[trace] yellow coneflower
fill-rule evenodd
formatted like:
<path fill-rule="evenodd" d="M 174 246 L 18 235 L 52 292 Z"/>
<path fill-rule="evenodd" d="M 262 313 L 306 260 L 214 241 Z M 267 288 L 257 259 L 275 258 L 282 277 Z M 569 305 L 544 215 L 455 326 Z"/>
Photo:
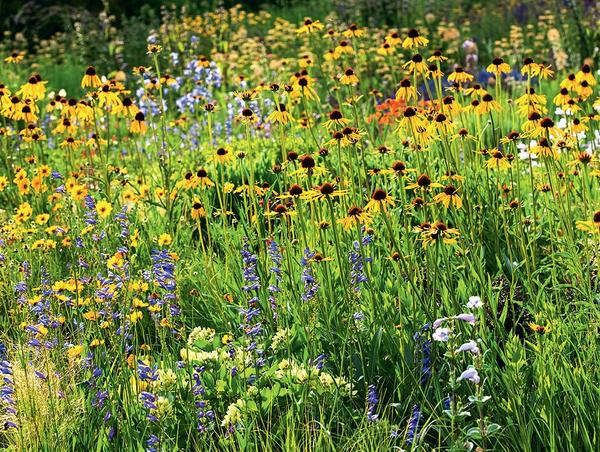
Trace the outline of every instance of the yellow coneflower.
<path fill-rule="evenodd" d="M 411 82 L 407 77 L 400 82 L 400 85 L 395 95 L 396 99 L 403 99 L 408 102 L 412 99 L 417 99 L 417 92 L 416 87 L 412 86 Z"/>
<path fill-rule="evenodd" d="M 460 85 L 461 84 L 469 82 L 473 80 L 474 76 L 464 71 L 463 67 L 457 66 L 454 70 L 448 77 L 448 81 L 456 83 Z"/>
<path fill-rule="evenodd" d="M 453 245 L 457 243 L 457 239 L 459 235 L 459 231 L 454 228 L 450 228 L 444 223 L 439 221 L 431 225 L 430 229 L 425 229 L 420 231 L 423 249 L 433 244 L 438 244 Z"/>
<path fill-rule="evenodd" d="M 20 90 L 15 93 L 20 96 L 21 96 L 25 99 L 39 100 L 44 98 L 46 91 L 46 87 L 47 81 L 42 81 L 40 76 L 38 74 L 31 76 L 26 84 L 22 86 Z"/>
<path fill-rule="evenodd" d="M 301 199 L 305 199 L 309 202 L 317 201 L 321 201 L 343 196 L 347 194 L 349 190 L 340 190 L 336 189 L 336 185 L 333 183 L 326 182 L 313 189 L 306 191 L 300 195 Z"/>
<path fill-rule="evenodd" d="M 244 108 L 239 115 L 235 116 L 239 121 L 243 123 L 248 124 L 254 123 L 258 121 L 258 117 L 254 114 L 253 110 L 249 108 Z"/>
<path fill-rule="evenodd" d="M 20 52 L 15 52 L 11 53 L 8 57 L 4 58 L 4 62 L 11 64 L 15 64 L 20 63 L 24 58 L 25 54 L 26 53 L 22 51 Z"/>
<path fill-rule="evenodd" d="M 531 147 L 531 152 L 539 157 L 550 157 L 556 160 L 559 158 L 558 152 L 544 136 L 539 141 L 536 146 Z"/>
<path fill-rule="evenodd" d="M 596 86 L 596 81 L 593 75 L 592 70 L 589 64 L 583 64 L 580 69 L 575 75 L 575 79 L 577 82 L 586 81 L 589 86 Z"/>
<path fill-rule="evenodd" d="M 350 38 L 354 38 L 361 37 L 365 35 L 366 31 L 364 28 L 359 28 L 356 23 L 355 25 L 354 23 L 349 26 L 347 30 L 346 30 L 342 33 L 345 37 Z"/>
<path fill-rule="evenodd" d="M 233 161 L 234 157 L 233 152 L 227 147 L 220 147 L 215 150 L 213 155 L 208 159 L 212 162 L 215 162 L 219 164 L 225 164 Z"/>
<path fill-rule="evenodd" d="M 600 211 L 596 211 L 593 216 L 591 220 L 586 221 L 582 220 L 576 221 L 576 226 L 579 230 L 593 234 L 597 234 L 600 235 Z"/>
<path fill-rule="evenodd" d="M 194 198 L 192 205 L 191 214 L 192 219 L 196 220 L 202 217 L 206 217 L 206 211 L 204 207 L 198 198 Z"/>
<path fill-rule="evenodd" d="M 403 48 L 409 48 L 425 46 L 429 43 L 429 40 L 421 36 L 420 36 L 419 32 L 415 29 L 410 29 L 406 38 L 403 40 L 402 45 Z"/>
<path fill-rule="evenodd" d="M 430 177 L 425 174 L 421 174 L 415 181 L 408 184 L 403 188 L 406 190 L 418 190 L 427 191 L 432 188 L 440 188 L 443 186 L 440 184 L 432 181 Z"/>
<path fill-rule="evenodd" d="M 111 86 L 108 84 L 103 84 L 100 89 L 97 93 L 98 95 L 98 106 L 102 107 L 105 105 L 112 108 L 117 108 L 121 107 L 121 101 L 117 93 L 111 90 Z"/>
<path fill-rule="evenodd" d="M 428 67 L 423 58 L 420 54 L 414 54 L 409 61 L 403 64 L 403 68 L 407 69 L 409 73 L 424 74 L 428 71 Z"/>
<path fill-rule="evenodd" d="M 352 206 L 348 211 L 347 216 L 343 218 L 337 220 L 337 222 L 343 226 L 346 231 L 351 230 L 355 226 L 365 226 L 370 224 L 372 220 L 371 216 L 361 208 L 357 206 Z"/>
<path fill-rule="evenodd" d="M 465 89 L 464 92 L 465 95 L 473 97 L 478 97 L 480 98 L 488 93 L 480 84 L 476 83 L 477 84 L 474 84 L 470 87 Z"/>
<path fill-rule="evenodd" d="M 487 66 L 486 71 L 495 74 L 496 78 L 500 78 L 503 73 L 507 74 L 510 73 L 510 67 L 501 57 L 497 57 L 493 59 L 491 64 Z"/>
<path fill-rule="evenodd" d="M 103 85 L 96 72 L 95 68 L 93 66 L 89 66 L 86 70 L 81 82 L 81 87 L 85 89 L 89 87 L 92 88 L 98 88 Z"/>
<path fill-rule="evenodd" d="M 370 212 L 387 212 L 389 207 L 395 207 L 395 198 L 387 193 L 386 191 L 380 188 L 376 188 L 373 192 L 369 201 L 365 207 L 365 211 Z"/>
<path fill-rule="evenodd" d="M 438 49 L 433 52 L 431 56 L 426 60 L 429 62 L 443 62 L 447 60 L 448 58 L 443 55 L 442 51 Z"/>
<path fill-rule="evenodd" d="M 129 129 L 130 133 L 143 134 L 147 131 L 147 126 L 145 122 L 145 115 L 139 110 L 135 115 L 134 119 L 132 120 Z"/>
<path fill-rule="evenodd" d="M 328 120 L 324 124 L 325 128 L 330 129 L 335 125 L 342 127 L 346 126 L 350 121 L 349 119 L 343 117 L 343 114 L 337 109 L 335 109 L 330 112 L 328 116 Z"/>
<path fill-rule="evenodd" d="M 458 194 L 458 189 L 452 185 L 448 185 L 444 187 L 443 192 L 437 195 L 433 198 L 434 202 L 443 204 L 447 210 L 450 206 L 454 206 L 459 210 L 462 206 L 462 201 Z"/>
<path fill-rule="evenodd" d="M 359 80 L 354 71 L 352 68 L 347 68 L 344 72 L 343 74 L 338 77 L 341 83 L 345 85 L 355 85 L 359 83 Z"/>
<path fill-rule="evenodd" d="M 274 122 L 285 125 L 289 123 L 294 121 L 294 120 L 290 113 L 286 109 L 286 105 L 281 103 L 277 105 L 279 106 L 265 119 L 269 122 Z"/>
<path fill-rule="evenodd" d="M 504 154 L 499 150 L 495 150 L 490 152 L 489 151 L 490 158 L 486 161 L 485 166 L 490 169 L 499 170 L 503 170 L 507 169 L 511 167 L 510 163 Z"/>
<path fill-rule="evenodd" d="M 379 48 L 376 51 L 377 54 L 383 56 L 389 56 L 394 54 L 396 50 L 395 51 L 395 47 L 388 42 L 383 42 Z"/>
<path fill-rule="evenodd" d="M 313 21 L 313 20 L 309 18 L 305 18 L 303 25 L 295 31 L 299 34 L 309 34 L 323 29 L 324 25 L 318 20 Z"/>

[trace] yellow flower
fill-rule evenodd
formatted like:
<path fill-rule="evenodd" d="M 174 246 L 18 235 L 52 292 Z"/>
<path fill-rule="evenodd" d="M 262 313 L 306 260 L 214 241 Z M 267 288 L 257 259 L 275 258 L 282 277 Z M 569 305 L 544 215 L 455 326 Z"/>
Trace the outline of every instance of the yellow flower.
<path fill-rule="evenodd" d="M 101 87 L 102 83 L 96 72 L 95 68 L 93 66 L 89 66 L 86 70 L 81 82 L 81 87 L 84 88 L 90 87 L 95 88 Z"/>
<path fill-rule="evenodd" d="M 485 165 L 487 168 L 499 170 L 505 170 L 511 167 L 510 163 L 503 153 L 498 150 L 495 150 L 490 153 L 490 158 Z"/>
<path fill-rule="evenodd" d="M 502 73 L 510 73 L 510 66 L 506 63 L 505 63 L 503 59 L 498 57 L 499 58 L 494 58 L 491 64 L 487 66 L 486 71 L 495 74 L 496 78 L 500 77 Z"/>
<path fill-rule="evenodd" d="M 42 225 L 47 223 L 49 219 L 49 214 L 40 214 L 36 216 L 35 221 L 37 224 Z"/>
<path fill-rule="evenodd" d="M 588 233 L 600 235 L 600 210 L 594 213 L 592 220 L 584 221 L 577 221 L 576 224 L 577 229 Z"/>
<path fill-rule="evenodd" d="M 410 48 L 424 46 L 428 44 L 429 40 L 421 36 L 420 36 L 419 32 L 415 29 L 410 29 L 408 32 L 408 36 L 403 40 L 402 45 L 403 48 Z"/>
<path fill-rule="evenodd" d="M 453 205 L 459 209 L 462 207 L 462 202 L 461 198 L 457 194 L 458 190 L 452 185 L 447 185 L 444 189 L 444 191 L 433 198 L 435 203 L 442 203 L 446 209 Z"/>
<path fill-rule="evenodd" d="M 387 212 L 388 208 L 395 206 L 395 198 L 390 195 L 384 190 L 379 188 L 374 190 L 370 200 L 365 207 L 365 211 L 370 212 Z"/>
<path fill-rule="evenodd" d="M 298 28 L 296 32 L 299 34 L 309 34 L 319 30 L 322 30 L 325 26 L 318 20 L 313 21 L 312 19 L 308 18 L 306 18 L 302 26 Z"/>
<path fill-rule="evenodd" d="M 144 134 L 147 130 L 147 126 L 145 122 L 145 116 L 142 112 L 138 111 L 135 115 L 134 120 L 132 120 L 130 126 L 129 131 L 132 133 L 140 134 Z"/>
<path fill-rule="evenodd" d="M 112 205 L 108 202 L 104 200 L 102 200 L 97 203 L 96 207 L 96 211 L 99 217 L 101 218 L 105 218 L 111 214 L 112 210 Z"/>
<path fill-rule="evenodd" d="M 70 347 L 67 351 L 66 353 L 69 358 L 74 358 L 78 356 L 82 353 L 84 349 L 83 345 L 75 345 L 77 346 Z"/>
<path fill-rule="evenodd" d="M 342 84 L 347 85 L 355 85 L 359 83 L 359 80 L 352 68 L 347 68 L 343 74 L 339 76 L 339 79 Z"/>
<path fill-rule="evenodd" d="M 372 219 L 371 215 L 358 206 L 352 206 L 348 211 L 347 217 L 340 219 L 336 221 L 343 226 L 346 231 L 349 231 L 354 226 L 367 225 L 371 223 Z"/>
<path fill-rule="evenodd" d="M 169 246 L 172 242 L 172 238 L 168 233 L 164 233 L 160 235 L 158 239 L 158 245 L 161 246 Z"/>

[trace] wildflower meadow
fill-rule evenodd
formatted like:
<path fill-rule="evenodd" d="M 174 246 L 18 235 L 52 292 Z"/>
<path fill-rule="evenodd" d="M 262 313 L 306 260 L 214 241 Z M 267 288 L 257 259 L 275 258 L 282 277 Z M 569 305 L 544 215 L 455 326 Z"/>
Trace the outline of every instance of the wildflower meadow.
<path fill-rule="evenodd" d="M 141 9 L 138 16 L 113 16 L 106 1 L 98 14 L 64 13 L 72 25 L 46 37 L 7 24 L 0 48 L 0 448 L 15 451 L 600 451 L 600 88 L 600 6 L 590 1 L 521 2 L 360 1 L 340 2 L 282 2 L 261 6 L 180 5 Z"/>

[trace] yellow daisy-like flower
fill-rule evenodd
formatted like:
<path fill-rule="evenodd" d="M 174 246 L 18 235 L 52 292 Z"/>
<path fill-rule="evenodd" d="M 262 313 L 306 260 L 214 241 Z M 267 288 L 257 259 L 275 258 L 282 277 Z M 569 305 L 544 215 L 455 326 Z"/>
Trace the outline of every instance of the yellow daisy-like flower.
<path fill-rule="evenodd" d="M 403 40 L 402 45 L 403 48 L 409 48 L 425 46 L 429 43 L 429 40 L 421 36 L 420 36 L 419 32 L 415 29 L 410 29 L 408 32 L 408 36 Z"/>
<path fill-rule="evenodd" d="M 388 207 L 395 207 L 395 198 L 388 194 L 385 190 L 378 188 L 373 191 L 371 198 L 365 207 L 365 211 L 370 212 L 387 212 Z"/>
<path fill-rule="evenodd" d="M 172 237 L 167 233 L 162 233 L 158 238 L 157 242 L 159 246 L 169 246 L 172 242 Z"/>
<path fill-rule="evenodd" d="M 295 31 L 299 34 L 310 34 L 316 31 L 322 30 L 325 26 L 318 20 L 313 21 L 312 19 L 308 18 L 306 18 L 303 23 L 304 24 Z"/>
<path fill-rule="evenodd" d="M 102 200 L 97 203 L 96 207 L 96 211 L 99 217 L 101 218 L 105 218 L 109 216 L 112 211 L 112 206 L 109 202 L 105 200 Z"/>

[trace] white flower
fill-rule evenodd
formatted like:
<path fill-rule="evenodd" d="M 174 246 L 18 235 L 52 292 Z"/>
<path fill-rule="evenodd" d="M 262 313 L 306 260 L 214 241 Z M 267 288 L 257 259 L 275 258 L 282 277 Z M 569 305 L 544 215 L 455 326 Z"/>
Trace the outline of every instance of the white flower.
<path fill-rule="evenodd" d="M 433 333 L 432 338 L 436 341 L 442 342 L 446 342 L 448 341 L 450 337 L 451 331 L 449 328 L 437 328 L 435 332 Z"/>
<path fill-rule="evenodd" d="M 476 309 L 482 307 L 483 305 L 481 298 L 478 296 L 470 296 L 466 306 L 470 309 Z"/>
<path fill-rule="evenodd" d="M 457 349 L 456 348 L 455 353 L 468 352 L 470 352 L 474 354 L 478 354 L 479 353 L 479 349 L 476 342 L 473 340 L 471 340 L 463 344 Z"/>
<path fill-rule="evenodd" d="M 457 381 L 467 380 L 472 382 L 473 383 L 477 384 L 480 382 L 480 378 L 476 369 L 471 366 L 466 370 L 458 377 Z"/>

